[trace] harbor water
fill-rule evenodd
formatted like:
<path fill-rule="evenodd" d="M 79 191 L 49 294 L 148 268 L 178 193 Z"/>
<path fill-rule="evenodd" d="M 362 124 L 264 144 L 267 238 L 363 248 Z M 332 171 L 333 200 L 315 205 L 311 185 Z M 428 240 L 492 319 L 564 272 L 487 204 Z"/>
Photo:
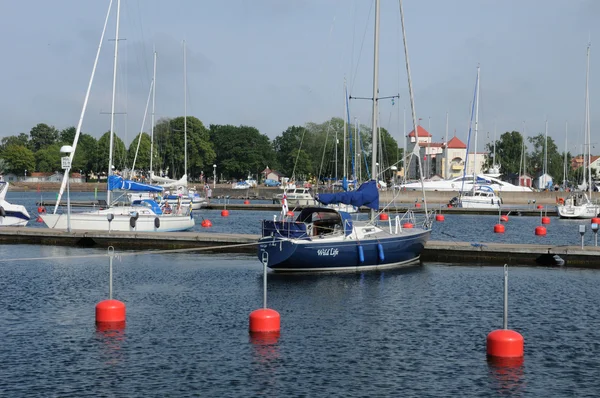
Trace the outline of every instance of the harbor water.
<path fill-rule="evenodd" d="M 0 395 L 8 397 L 159 396 L 401 396 L 405 397 L 490 396 L 596 396 L 600 390 L 599 367 L 600 315 L 598 310 L 600 273 L 592 270 L 516 267 L 509 270 L 509 327 L 525 337 L 525 356 L 522 363 L 500 363 L 486 360 L 485 335 L 502 326 L 502 267 L 468 266 L 428 263 L 408 269 L 361 273 L 313 275 L 268 275 L 268 306 L 280 312 L 283 325 L 278 339 L 253 338 L 248 332 L 248 315 L 262 305 L 262 267 L 255 257 L 198 253 L 135 255 L 120 252 L 114 262 L 114 297 L 127 305 L 127 326 L 122 330 L 97 330 L 94 321 L 94 305 L 108 296 L 108 257 L 86 257 L 107 250 L 44 246 L 6 245 L 0 247 L 0 323 L 2 370 L 0 374 Z"/>

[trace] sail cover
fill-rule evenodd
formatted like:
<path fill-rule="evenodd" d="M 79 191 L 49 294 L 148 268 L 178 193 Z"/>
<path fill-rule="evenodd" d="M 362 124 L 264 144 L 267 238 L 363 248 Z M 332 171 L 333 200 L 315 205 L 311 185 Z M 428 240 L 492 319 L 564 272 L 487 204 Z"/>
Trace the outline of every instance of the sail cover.
<path fill-rule="evenodd" d="M 379 210 L 379 194 L 376 181 L 372 180 L 362 184 L 356 191 L 351 191 L 329 194 L 319 194 L 316 199 L 321 203 L 326 205 L 331 204 L 338 204 L 340 203 L 359 207 L 361 206 L 365 206 L 375 210 Z"/>
<path fill-rule="evenodd" d="M 108 190 L 127 190 L 131 191 L 152 192 L 162 192 L 163 188 L 162 187 L 153 185 L 140 183 L 130 180 L 124 180 L 121 176 L 115 175 L 110 175 L 108 181 Z"/>

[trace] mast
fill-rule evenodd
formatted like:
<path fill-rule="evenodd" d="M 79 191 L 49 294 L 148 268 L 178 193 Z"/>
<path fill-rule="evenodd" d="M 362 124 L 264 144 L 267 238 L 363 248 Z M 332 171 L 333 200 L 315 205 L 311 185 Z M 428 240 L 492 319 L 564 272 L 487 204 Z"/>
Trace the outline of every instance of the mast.
<path fill-rule="evenodd" d="M 410 100 L 412 113 L 413 125 L 415 133 L 416 141 L 416 145 L 418 145 L 418 135 L 416 113 L 412 85 L 408 52 L 404 20 L 403 8 L 402 4 L 402 0 L 399 0 L 399 3 L 401 22 L 403 39 L 405 56 L 405 60 L 407 72 Z M 422 166 L 420 156 L 417 156 L 419 172 L 419 176 L 421 184 L 423 198 L 424 200 L 424 210 L 426 215 L 428 214 L 427 203 L 425 195 Z"/>
<path fill-rule="evenodd" d="M 348 128 L 347 117 L 348 113 L 346 87 L 346 80 L 344 77 L 344 112 L 343 120 L 344 118 L 343 130 L 343 179 L 347 181 L 347 142 Z M 337 156 L 336 161 L 337 163 Z"/>
<path fill-rule="evenodd" d="M 186 54 L 186 43 L 183 39 L 183 50 L 184 84 L 184 174 L 187 179 L 187 77 Z"/>
<path fill-rule="evenodd" d="M 563 172 L 563 189 L 566 189 L 567 183 L 567 161 L 568 135 L 568 121 L 566 121 L 565 124 L 565 149 L 564 153 Z"/>
<path fill-rule="evenodd" d="M 69 155 L 71 162 L 73 159 L 81 131 L 82 125 L 90 94 L 92 85 L 95 75 L 96 69 L 100 54 L 112 6 L 113 1 L 111 0 L 108 9 L 99 43 L 90 78 L 87 89 L 82 109 L 78 123 L 73 143 L 74 151 Z M 53 212 L 55 214 L 57 211 L 61 198 L 66 186 L 68 178 L 67 173 L 64 173 L 61 185 Z"/>
<path fill-rule="evenodd" d="M 155 117 L 155 102 L 156 80 L 156 71 L 157 57 L 157 53 L 158 52 L 154 51 L 153 58 L 153 77 L 152 81 L 153 81 L 152 104 L 152 116 L 151 135 L 150 158 L 150 165 L 149 169 L 150 173 L 153 173 L 153 148 Z"/>
<path fill-rule="evenodd" d="M 448 169 L 449 165 L 448 154 L 448 132 L 449 118 L 449 114 L 450 113 L 446 112 L 446 125 L 445 134 L 446 152 L 444 170 L 444 179 L 448 179 Z"/>
<path fill-rule="evenodd" d="M 406 125 L 406 108 L 404 108 L 403 117 L 403 161 L 402 166 L 403 164 L 403 181 L 406 182 L 407 175 L 408 173 L 406 165 L 406 160 L 407 156 L 406 152 L 407 146 Z"/>
<path fill-rule="evenodd" d="M 376 167 L 377 161 L 378 139 L 377 118 L 378 114 L 377 109 L 378 81 L 379 57 L 379 34 L 380 12 L 380 0 L 375 0 L 374 48 L 373 84 L 372 124 L 372 145 L 371 149 L 372 153 L 372 163 L 371 167 L 373 179 L 377 182 Z M 371 220 L 375 219 L 376 210 L 371 209 Z"/>
<path fill-rule="evenodd" d="M 476 176 L 477 154 L 477 148 L 478 126 L 478 112 L 479 104 L 480 82 L 480 67 L 478 64 L 477 69 L 477 80 L 476 87 L 477 85 L 476 95 L 475 114 L 474 137 L 474 154 L 473 159 L 474 157 L 473 168 L 473 181 L 476 182 Z"/>
<path fill-rule="evenodd" d="M 119 34 L 120 12 L 120 8 L 121 0 L 117 0 L 117 17 L 116 21 L 115 44 L 113 74 L 112 96 L 111 107 L 110 137 L 109 144 L 109 162 L 108 166 L 107 181 L 113 173 L 112 169 L 113 161 L 114 132 L 114 121 L 115 109 L 116 89 L 117 73 L 118 61 L 118 48 Z M 111 191 L 107 189 L 107 202 L 110 207 L 111 201 Z"/>
<path fill-rule="evenodd" d="M 547 142 L 548 126 L 548 122 L 546 119 L 545 124 L 545 133 L 544 154 L 543 175 L 544 187 L 542 188 L 545 188 L 547 184 L 547 176 L 546 178 L 547 170 Z"/>
<path fill-rule="evenodd" d="M 590 49 L 591 43 L 588 43 L 586 54 L 587 61 L 586 72 L 586 79 L 585 102 L 585 131 L 588 148 L 587 154 L 588 158 L 588 190 L 591 201 L 592 191 L 591 160 L 591 142 L 590 129 L 589 106 L 589 81 Z"/>
<path fill-rule="evenodd" d="M 496 158 L 496 131 L 497 133 L 496 126 L 496 120 L 494 120 L 494 135 L 493 154 L 493 167 L 494 169 L 499 165 Z"/>

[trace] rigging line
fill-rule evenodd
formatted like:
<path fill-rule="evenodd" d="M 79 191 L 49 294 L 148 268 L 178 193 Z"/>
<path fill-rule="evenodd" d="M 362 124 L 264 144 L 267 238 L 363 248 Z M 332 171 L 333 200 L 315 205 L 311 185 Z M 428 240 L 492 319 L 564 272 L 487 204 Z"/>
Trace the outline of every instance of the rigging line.
<path fill-rule="evenodd" d="M 360 59 L 365 41 L 368 27 L 372 10 L 374 1 L 372 1 L 370 6 L 368 15 L 367 16 L 365 27 L 358 56 L 358 60 L 353 75 L 351 75 L 352 81 L 351 85 L 350 86 L 350 92 L 353 92 L 353 88 L 356 80 L 357 75 L 357 71 L 360 64 Z"/>
<path fill-rule="evenodd" d="M 142 20 L 141 16 L 142 14 L 140 10 L 140 0 L 137 0 L 137 12 L 136 14 L 138 18 L 140 31 L 142 40 L 141 42 L 142 50 L 142 58 L 144 61 L 146 72 L 146 76 L 151 76 L 147 58 L 146 41 L 143 26 Z"/>
<path fill-rule="evenodd" d="M 320 169 L 317 178 L 319 178 L 322 176 L 324 159 L 325 157 L 325 153 L 327 149 L 327 145 L 331 126 L 331 119 L 328 123 L 328 125 L 326 133 L 326 137 L 322 156 Z M 317 181 L 317 192 L 318 190 L 318 185 L 319 187 L 318 180 Z"/>
<path fill-rule="evenodd" d="M 201 251 L 207 251 L 238 247 L 242 247 L 258 245 L 258 241 L 255 242 L 239 244 L 201 247 L 178 249 L 173 249 L 149 251 L 133 252 L 121 252 L 113 256 L 118 257 L 129 257 L 143 255 L 168 254 Z M 46 260 L 69 259 L 103 258 L 111 256 L 106 253 L 103 254 L 76 255 L 64 256 L 36 257 L 4 259 L 0 259 L 0 263 L 5 262 L 34 261 Z"/>

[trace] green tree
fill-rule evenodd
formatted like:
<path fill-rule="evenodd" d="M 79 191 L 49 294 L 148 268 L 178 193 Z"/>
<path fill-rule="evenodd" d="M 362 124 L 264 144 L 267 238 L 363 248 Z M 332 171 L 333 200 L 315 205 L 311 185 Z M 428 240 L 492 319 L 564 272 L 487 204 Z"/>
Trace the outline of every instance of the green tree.
<path fill-rule="evenodd" d="M 554 182 L 559 184 L 563 177 L 564 155 L 558 152 L 558 148 L 551 136 L 547 136 L 547 173 L 550 174 Z M 531 152 L 528 156 L 530 163 L 531 170 L 536 174 L 542 172 L 544 167 L 544 160 L 546 140 L 544 134 L 539 134 L 533 137 L 528 137 L 528 141 L 532 144 L 533 147 Z"/>
<path fill-rule="evenodd" d="M 31 148 L 34 152 L 54 144 L 57 143 L 59 137 L 59 133 L 57 129 L 53 126 L 49 126 L 43 123 L 40 123 L 33 127 L 30 132 L 31 142 Z"/>
<path fill-rule="evenodd" d="M 269 139 L 266 135 L 261 134 L 256 128 L 248 126 L 218 125 L 210 125 L 209 129 L 211 141 L 215 148 L 217 166 L 225 178 L 245 178 L 248 174 L 257 175 L 268 165 L 275 167 L 274 161 L 275 155 Z"/>
<path fill-rule="evenodd" d="M 98 141 L 92 136 L 81 132 L 78 142 L 72 164 L 72 168 L 75 170 L 81 170 L 85 173 L 106 171 L 108 169 L 100 169 L 99 165 L 100 159 L 98 147 Z M 108 158 L 104 163 L 108 164 Z"/>
<path fill-rule="evenodd" d="M 522 160 L 521 156 L 523 144 L 523 137 L 520 132 L 516 131 L 503 133 L 500 137 L 500 139 L 496 141 L 496 154 L 497 158 L 496 163 L 501 165 L 503 175 L 515 174 L 519 172 L 521 166 Z M 488 167 L 492 165 L 493 161 L 491 154 L 493 153 L 493 143 L 487 143 L 486 148 L 487 153 L 485 164 Z"/>
<path fill-rule="evenodd" d="M 52 172 L 56 171 L 61 170 L 61 156 L 66 156 L 60 153 L 60 145 L 57 143 L 41 149 L 35 152 L 34 155 L 36 166 L 36 170 L 40 172 Z"/>
<path fill-rule="evenodd" d="M 108 172 L 110 139 L 110 132 L 106 132 L 98 141 L 98 172 Z M 122 140 L 118 136 L 114 135 L 113 146 L 113 165 L 116 170 L 122 170 L 126 167 L 127 153 L 126 147 Z"/>
<path fill-rule="evenodd" d="M 294 167 L 296 160 L 296 156 L 294 156 L 302 147 L 303 140 L 308 133 L 306 128 L 299 126 L 290 126 L 281 135 L 276 137 L 273 142 L 273 147 L 276 154 L 276 158 L 282 173 L 287 176 L 292 177 L 295 173 Z"/>
<path fill-rule="evenodd" d="M 11 165 L 5 160 L 6 159 L 0 158 L 0 174 L 4 174 L 11 169 Z"/>
<path fill-rule="evenodd" d="M 146 133 L 139 133 L 134 139 L 130 145 L 128 151 L 128 164 L 135 168 L 137 170 L 149 170 L 150 165 L 151 137 Z M 159 160 L 157 148 L 153 148 L 154 155 L 153 160 L 153 166 Z M 135 166 L 133 163 L 135 158 Z M 138 147 L 138 141 L 139 143 L 139 150 Z M 137 152 L 137 159 L 136 156 L 136 150 Z"/>
<path fill-rule="evenodd" d="M 64 144 L 65 145 L 72 145 L 76 134 L 76 127 L 72 126 L 71 126 L 60 131 L 59 136 L 60 142 Z"/>
<path fill-rule="evenodd" d="M 179 117 L 172 119 L 163 119 L 159 120 L 154 129 L 160 162 L 154 167 L 156 172 L 160 167 L 164 170 L 169 169 L 169 174 L 171 177 L 180 176 L 185 173 L 184 166 L 185 147 L 184 142 L 184 117 Z M 210 169 L 215 159 L 215 152 L 208 131 L 200 120 L 192 116 L 187 116 L 187 143 L 188 165 L 187 175 L 192 176 L 199 176 L 201 171 Z"/>
<path fill-rule="evenodd" d="M 1 155 L 4 160 L 10 164 L 10 171 L 18 175 L 24 175 L 24 171 L 27 170 L 31 172 L 35 169 L 35 158 L 33 152 L 29 149 L 24 146 L 20 145 L 9 145 L 3 150 Z"/>
<path fill-rule="evenodd" d="M 15 135 L 6 137 L 3 137 L 0 142 L 0 150 L 4 150 L 7 147 L 11 145 L 18 145 L 23 146 L 29 148 L 30 146 L 29 135 L 28 135 L 24 133 L 20 133 L 19 135 Z"/>

